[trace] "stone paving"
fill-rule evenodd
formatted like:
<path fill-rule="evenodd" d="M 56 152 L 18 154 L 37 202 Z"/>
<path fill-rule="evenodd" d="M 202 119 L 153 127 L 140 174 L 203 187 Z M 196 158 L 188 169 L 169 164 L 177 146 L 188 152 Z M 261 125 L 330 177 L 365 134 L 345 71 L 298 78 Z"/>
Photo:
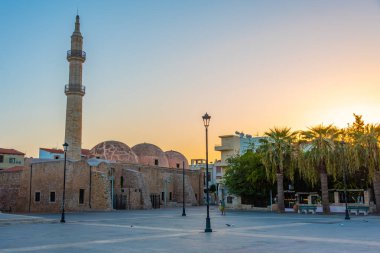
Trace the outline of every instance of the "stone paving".
<path fill-rule="evenodd" d="M 206 212 L 206 207 L 192 207 L 186 209 L 187 217 L 181 217 L 183 208 L 129 211 L 72 213 L 66 214 L 66 224 L 59 223 L 60 214 L 24 215 L 20 216 L 16 215 L 0 214 L 0 253 L 11 252 L 147 252 L 299 252 L 380 252 L 380 216 L 356 216 L 347 222 L 342 214 L 329 216 L 317 215 L 282 214 L 259 212 L 227 212 L 227 216 L 221 216 L 216 207 L 211 207 L 211 219 L 212 233 L 204 233 Z"/>

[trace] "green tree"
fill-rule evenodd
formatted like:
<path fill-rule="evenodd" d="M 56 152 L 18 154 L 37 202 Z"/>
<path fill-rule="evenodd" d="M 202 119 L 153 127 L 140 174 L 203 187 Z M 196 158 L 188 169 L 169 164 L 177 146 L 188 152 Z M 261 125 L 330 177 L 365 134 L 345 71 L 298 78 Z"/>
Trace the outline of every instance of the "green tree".
<path fill-rule="evenodd" d="M 303 145 L 303 150 L 302 155 L 299 160 L 299 168 L 302 175 L 310 180 L 314 183 L 317 181 L 319 175 L 321 187 L 323 213 L 330 213 L 328 191 L 328 174 L 332 175 L 336 175 L 336 169 L 337 171 L 336 163 L 335 150 L 338 138 L 341 133 L 335 126 L 331 125 L 326 126 L 320 125 L 312 127 L 307 131 L 302 131 L 302 138 L 306 141 Z"/>
<path fill-rule="evenodd" d="M 237 155 L 227 159 L 229 166 L 226 170 L 223 179 L 225 184 L 228 188 L 231 193 L 241 196 L 248 195 L 253 196 L 262 195 L 266 195 L 271 188 L 272 184 L 267 179 L 265 169 L 261 161 L 260 154 L 256 153 L 252 151 L 247 151 L 243 156 Z"/>
<path fill-rule="evenodd" d="M 294 142 L 298 133 L 291 131 L 291 128 L 283 127 L 285 128 L 276 128 L 276 127 L 265 133 L 266 138 L 261 141 L 260 151 L 262 154 L 262 161 L 266 169 L 268 177 L 272 177 L 272 179 L 277 181 L 277 190 L 278 206 L 279 212 L 285 212 L 284 197 L 284 189 L 283 185 L 284 181 L 284 171 L 291 174 L 294 170 L 293 156 L 294 152 Z M 275 178 L 272 176 L 275 175 Z"/>
<path fill-rule="evenodd" d="M 380 214 L 380 147 L 379 143 L 380 135 L 380 125 L 372 124 L 367 124 L 362 132 L 357 132 L 355 137 L 356 145 L 355 145 L 357 153 L 360 157 L 360 164 L 368 169 L 368 177 L 372 180 L 376 203 L 376 212 Z"/>

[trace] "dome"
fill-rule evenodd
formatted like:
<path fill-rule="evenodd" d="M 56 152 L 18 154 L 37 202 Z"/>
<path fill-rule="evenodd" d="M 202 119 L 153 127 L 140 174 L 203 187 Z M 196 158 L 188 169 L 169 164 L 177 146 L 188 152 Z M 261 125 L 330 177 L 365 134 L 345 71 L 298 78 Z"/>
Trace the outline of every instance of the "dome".
<path fill-rule="evenodd" d="M 189 167 L 188 161 L 184 155 L 179 152 L 171 150 L 172 151 L 166 151 L 165 154 L 168 160 L 169 166 L 171 168 L 183 168 L 183 161 L 185 169 L 188 169 Z"/>
<path fill-rule="evenodd" d="M 90 150 L 90 156 L 99 158 L 114 162 L 120 162 L 133 163 L 137 164 L 138 162 L 138 158 L 134 152 L 133 152 L 129 146 L 121 142 L 115 141 L 106 141 L 98 144 Z"/>
<path fill-rule="evenodd" d="M 132 150 L 138 157 L 139 163 L 147 165 L 153 165 L 163 167 L 169 167 L 169 165 L 168 160 L 164 152 L 157 146 L 152 144 L 146 143 L 141 143 L 143 144 L 138 144 L 133 147 L 132 146 Z"/>

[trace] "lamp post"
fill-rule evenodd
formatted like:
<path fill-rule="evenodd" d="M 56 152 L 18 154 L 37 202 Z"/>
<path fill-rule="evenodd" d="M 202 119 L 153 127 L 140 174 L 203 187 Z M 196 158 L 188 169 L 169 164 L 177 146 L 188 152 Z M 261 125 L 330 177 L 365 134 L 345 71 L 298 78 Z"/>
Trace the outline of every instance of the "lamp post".
<path fill-rule="evenodd" d="M 203 117 L 202 115 L 204 126 L 205 126 L 206 136 L 206 194 L 207 206 L 207 210 L 206 225 L 205 232 L 212 232 L 209 214 L 209 195 L 208 176 L 208 128 L 211 116 L 210 116 L 206 113 Z"/>
<path fill-rule="evenodd" d="M 183 162 L 183 209 L 182 216 L 186 216 L 185 207 L 185 162 Z"/>
<path fill-rule="evenodd" d="M 63 145 L 64 151 L 64 174 L 63 189 L 62 206 L 62 211 L 60 223 L 65 223 L 65 190 L 66 172 L 66 164 L 67 158 L 66 153 L 67 155 L 67 149 L 69 145 L 65 142 Z"/>
<path fill-rule="evenodd" d="M 340 143 L 342 144 L 343 160 L 343 175 L 344 189 L 345 207 L 345 220 L 350 220 L 349 212 L 348 211 L 347 195 L 347 191 L 346 174 L 346 166 L 344 161 L 345 159 L 345 155 L 344 148 L 345 142 L 343 141 Z"/>

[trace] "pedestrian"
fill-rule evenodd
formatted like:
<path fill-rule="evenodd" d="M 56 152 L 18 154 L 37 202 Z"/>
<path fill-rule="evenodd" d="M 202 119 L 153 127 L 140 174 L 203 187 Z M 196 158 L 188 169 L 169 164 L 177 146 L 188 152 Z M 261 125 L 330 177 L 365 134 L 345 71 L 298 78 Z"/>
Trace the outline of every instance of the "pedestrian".
<path fill-rule="evenodd" d="M 225 203 L 223 198 L 220 202 L 220 210 L 222 215 L 225 215 Z"/>

